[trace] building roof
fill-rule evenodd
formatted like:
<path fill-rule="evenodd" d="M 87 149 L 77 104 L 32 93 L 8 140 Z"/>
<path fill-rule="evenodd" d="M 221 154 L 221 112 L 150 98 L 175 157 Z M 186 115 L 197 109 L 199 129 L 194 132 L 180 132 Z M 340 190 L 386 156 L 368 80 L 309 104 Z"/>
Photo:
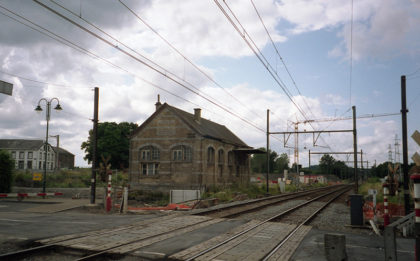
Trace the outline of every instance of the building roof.
<path fill-rule="evenodd" d="M 198 134 L 206 138 L 218 140 L 222 142 L 232 144 L 241 147 L 251 148 L 233 133 L 225 126 L 203 118 L 200 119 L 200 123 L 194 120 L 194 114 L 189 113 L 165 103 L 159 107 L 159 109 L 134 131 L 132 135 L 138 132 L 158 114 L 166 108 L 172 112 L 176 115 L 186 124 Z"/>
<path fill-rule="evenodd" d="M 42 140 L 35 140 L 15 139 L 0 139 L 0 149 L 15 149 L 34 150 L 38 150 L 44 145 L 44 141 Z"/>
<path fill-rule="evenodd" d="M 60 154 L 69 154 L 73 156 L 75 155 L 66 150 L 61 147 L 57 148 L 58 147 L 53 147 L 54 151 L 58 152 L 57 151 L 58 148 Z"/>

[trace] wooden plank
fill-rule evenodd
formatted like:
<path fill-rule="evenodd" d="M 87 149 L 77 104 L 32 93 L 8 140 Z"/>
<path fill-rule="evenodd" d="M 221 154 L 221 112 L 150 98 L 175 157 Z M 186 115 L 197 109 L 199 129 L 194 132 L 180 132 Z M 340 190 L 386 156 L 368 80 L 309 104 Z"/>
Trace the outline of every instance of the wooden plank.
<path fill-rule="evenodd" d="M 186 233 L 205 227 L 214 224 L 218 223 L 225 220 L 226 219 L 222 219 L 218 218 L 220 219 L 214 219 L 210 220 L 190 226 L 174 231 L 160 235 L 138 242 L 136 242 L 129 244 L 113 249 L 108 252 L 113 253 L 115 253 L 122 254 L 134 251 L 135 250 L 152 244 L 158 242 Z"/>
<path fill-rule="evenodd" d="M 135 226 L 129 229 L 123 231 L 116 231 L 109 233 L 107 233 L 105 237 L 103 234 L 99 235 L 93 235 L 57 243 L 57 245 L 96 251 L 102 251 L 122 245 L 152 237 L 178 229 L 210 220 L 212 218 L 197 216 L 180 216 L 172 219 L 148 223 L 148 226 Z"/>
<path fill-rule="evenodd" d="M 206 241 L 189 248 L 182 251 L 176 253 L 170 256 L 169 259 L 184 260 L 185 260 L 197 254 L 202 251 L 222 242 L 227 239 L 240 232 L 254 226 L 259 223 L 261 222 L 256 220 L 252 220 L 242 225 L 236 227 L 225 233 L 212 238 Z"/>
<path fill-rule="evenodd" d="M 272 249 L 288 235 L 297 225 L 291 224 L 280 223 L 274 222 L 270 222 L 265 225 L 264 223 L 264 228 L 257 233 L 252 235 L 248 237 L 239 244 L 225 252 L 217 257 L 217 259 L 230 261 L 231 260 L 247 260 L 254 261 L 261 260 Z"/>
<path fill-rule="evenodd" d="M 299 229 L 282 247 L 278 249 L 274 255 L 270 257 L 269 261 L 280 260 L 288 260 L 290 259 L 297 248 L 308 232 L 310 231 L 312 227 L 310 226 L 303 226 L 299 228 Z"/>

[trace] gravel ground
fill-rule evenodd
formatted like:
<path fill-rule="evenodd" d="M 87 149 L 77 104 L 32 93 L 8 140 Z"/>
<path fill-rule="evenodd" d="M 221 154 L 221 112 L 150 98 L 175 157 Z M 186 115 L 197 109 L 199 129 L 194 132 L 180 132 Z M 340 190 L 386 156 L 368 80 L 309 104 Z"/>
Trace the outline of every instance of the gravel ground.
<path fill-rule="evenodd" d="M 324 230 L 334 231 L 339 232 L 346 232 L 365 235 L 372 235 L 374 234 L 373 230 L 368 227 L 364 228 L 354 228 L 350 227 L 350 206 L 347 205 L 347 202 L 349 195 L 353 194 L 353 191 L 349 191 L 341 196 L 333 203 L 332 203 L 314 218 L 310 223 L 310 225 L 317 229 Z M 253 219 L 260 220 L 264 220 L 293 206 L 296 206 L 306 201 L 304 200 L 292 200 L 284 203 L 280 205 L 268 207 L 257 212 L 245 214 L 236 218 L 241 219 L 250 220 Z M 321 205 L 324 203 L 319 202 L 314 204 Z"/>

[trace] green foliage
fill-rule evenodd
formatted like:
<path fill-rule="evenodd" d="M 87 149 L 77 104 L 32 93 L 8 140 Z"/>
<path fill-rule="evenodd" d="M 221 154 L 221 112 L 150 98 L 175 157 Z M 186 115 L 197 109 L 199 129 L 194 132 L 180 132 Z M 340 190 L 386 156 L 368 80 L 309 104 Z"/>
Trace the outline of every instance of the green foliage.
<path fill-rule="evenodd" d="M 287 154 L 285 153 L 280 154 L 282 155 L 278 155 L 277 152 L 273 151 L 270 150 L 269 165 L 270 173 L 283 173 L 284 168 L 285 169 L 289 169 L 289 159 Z M 266 173 L 267 171 L 267 155 L 265 154 L 254 154 L 251 159 L 251 168 L 254 173 Z M 260 150 L 265 151 L 267 150 L 264 148 L 259 148 Z"/>
<path fill-rule="evenodd" d="M 71 170 L 61 170 L 59 173 L 47 172 L 47 179 L 46 186 L 50 188 L 86 188 L 90 186 L 91 182 L 91 168 L 78 168 Z M 14 176 L 13 186 L 24 187 L 42 187 L 42 181 L 33 181 L 32 178 L 33 174 L 28 171 L 15 171 Z M 112 182 L 113 186 L 122 186 L 128 184 L 128 174 L 120 171 L 116 175 L 114 172 Z M 105 182 L 101 182 L 98 178 L 96 185 L 98 187 L 102 187 L 108 184 Z"/>
<path fill-rule="evenodd" d="M 0 150 L 0 192 L 4 193 L 8 193 L 11 191 L 11 187 L 13 175 L 14 166 L 15 164 L 13 159 L 12 159 L 10 154 L 6 151 Z"/>
<path fill-rule="evenodd" d="M 277 173 L 283 173 L 285 169 L 286 170 L 289 169 L 289 158 L 287 154 L 288 153 L 282 153 L 275 161 L 275 165 L 274 172 Z"/>
<path fill-rule="evenodd" d="M 319 164 L 314 172 L 318 174 L 331 174 L 336 176 L 342 179 L 345 179 L 348 175 L 350 168 L 342 161 L 337 160 L 329 154 L 326 154 L 321 157 Z"/>
<path fill-rule="evenodd" d="M 139 126 L 134 123 L 123 122 L 119 123 L 111 122 L 105 122 L 103 123 L 99 123 L 98 126 L 97 149 L 98 149 L 97 162 L 101 162 L 101 155 L 105 158 L 110 157 L 110 163 L 112 169 L 122 169 L 128 167 L 129 155 L 129 137 L 134 130 Z M 92 142 L 93 130 L 90 130 L 88 140 L 81 144 L 81 149 L 85 150 L 85 155 L 84 159 L 89 161 L 87 162 L 92 162 L 93 152 L 93 144 Z"/>
<path fill-rule="evenodd" d="M 251 184 L 247 186 L 243 185 L 233 185 L 229 187 L 209 187 L 206 192 L 203 193 L 202 197 L 203 199 L 210 198 L 218 198 L 220 202 L 225 202 L 232 201 L 236 196 L 241 195 L 247 195 L 247 198 L 251 199 L 258 198 L 265 196 L 266 192 L 266 186 L 264 185 Z M 276 184 L 269 187 L 269 193 L 272 195 L 279 194 L 279 189 Z"/>
<path fill-rule="evenodd" d="M 135 191 L 131 191 L 129 194 L 129 199 L 134 200 L 140 201 L 147 204 L 155 205 L 160 206 L 164 206 L 168 205 L 169 201 L 169 194 L 158 191 L 151 191 L 137 190 Z"/>
<path fill-rule="evenodd" d="M 321 170 L 324 174 L 331 174 L 333 169 L 334 163 L 335 165 L 335 160 L 331 155 L 327 154 L 326 154 L 322 156 L 319 163 L 319 166 Z"/>

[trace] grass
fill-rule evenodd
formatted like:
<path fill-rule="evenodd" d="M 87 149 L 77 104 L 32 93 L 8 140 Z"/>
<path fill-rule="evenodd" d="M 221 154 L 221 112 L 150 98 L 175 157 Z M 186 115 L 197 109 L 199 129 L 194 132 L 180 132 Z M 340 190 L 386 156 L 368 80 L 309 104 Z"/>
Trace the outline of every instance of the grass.
<path fill-rule="evenodd" d="M 258 198 L 265 196 L 267 192 L 265 184 L 249 184 L 248 186 L 244 186 L 218 187 L 212 187 L 207 190 L 202 196 L 203 199 L 210 198 L 218 198 L 220 202 L 228 202 L 233 200 L 239 195 L 247 195 L 247 198 L 251 199 Z M 299 187 L 293 184 L 288 185 L 287 184 L 285 188 L 286 192 L 294 192 L 300 189 L 307 189 L 320 187 L 327 186 L 324 184 L 314 183 L 309 185 L 308 184 L 302 185 Z M 269 195 L 275 195 L 280 194 L 280 192 L 278 184 L 269 184 Z"/>
<path fill-rule="evenodd" d="M 370 178 L 362 184 L 359 187 L 359 194 L 362 194 L 365 198 L 369 200 L 369 195 L 368 193 L 369 189 L 373 189 L 377 190 L 377 193 L 376 198 L 377 202 L 383 202 L 383 189 L 382 184 L 379 178 L 375 177 L 376 178 Z M 394 196 L 388 196 L 388 202 L 398 204 L 402 204 L 404 201 L 403 197 L 405 196 L 401 192 Z"/>
<path fill-rule="evenodd" d="M 51 172 L 47 172 L 47 178 L 46 187 L 51 188 L 86 188 L 90 186 L 91 182 L 91 168 L 79 168 L 72 170 L 61 170 L 56 173 Z M 29 171 L 15 171 L 13 177 L 13 186 L 24 187 L 42 187 L 42 181 L 32 181 L 33 174 Z M 113 185 L 119 186 L 127 184 L 128 178 L 128 174 L 118 172 L 117 174 L 113 174 Z M 96 186 L 106 186 L 106 182 L 101 181 L 98 174 Z M 36 173 L 44 173 L 41 171 L 36 171 Z"/>

